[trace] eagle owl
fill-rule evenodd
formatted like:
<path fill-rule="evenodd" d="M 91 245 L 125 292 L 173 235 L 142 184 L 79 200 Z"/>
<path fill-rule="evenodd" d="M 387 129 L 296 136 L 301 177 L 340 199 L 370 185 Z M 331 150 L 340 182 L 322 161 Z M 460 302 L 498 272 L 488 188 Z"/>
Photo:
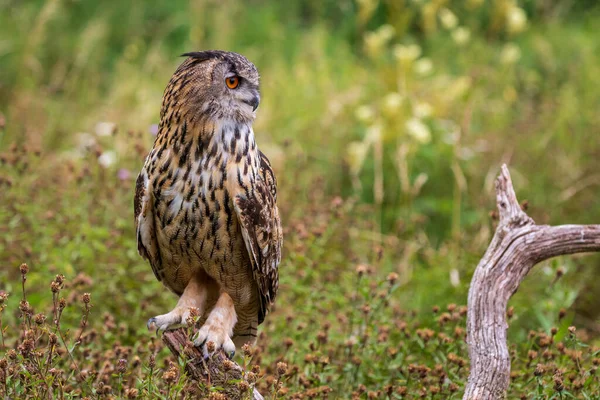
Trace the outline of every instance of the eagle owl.
<path fill-rule="evenodd" d="M 256 341 L 258 324 L 262 323 L 275 297 L 278 286 L 278 266 L 281 257 L 282 233 L 276 199 L 276 180 L 268 159 L 257 147 L 252 126 L 260 99 L 257 67 L 240 54 L 222 51 L 203 51 L 184 54 L 187 58 L 175 72 L 164 92 L 158 133 L 153 146 L 137 179 L 134 206 L 138 250 L 141 256 L 148 260 L 157 279 L 180 298 L 171 312 L 148 319 L 148 329 L 166 330 L 186 323 L 191 308 L 199 309 L 201 327 L 193 342 L 197 347 L 211 341 L 232 356 L 236 346 Z"/>

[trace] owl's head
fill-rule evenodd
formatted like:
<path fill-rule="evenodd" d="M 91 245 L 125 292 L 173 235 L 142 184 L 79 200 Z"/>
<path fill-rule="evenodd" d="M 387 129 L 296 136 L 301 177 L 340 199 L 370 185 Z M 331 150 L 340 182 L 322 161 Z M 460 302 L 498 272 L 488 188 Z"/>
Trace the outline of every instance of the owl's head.
<path fill-rule="evenodd" d="M 221 120 L 230 120 L 240 123 L 251 123 L 255 117 L 255 112 L 260 102 L 259 83 L 259 75 L 255 66 L 246 58 L 238 53 L 214 50 L 210 51 L 193 52 L 182 54 L 188 57 L 180 66 L 173 76 L 165 92 L 163 105 L 167 110 L 171 106 L 177 106 L 184 109 L 186 114 L 193 118 L 208 118 L 214 121 Z"/>

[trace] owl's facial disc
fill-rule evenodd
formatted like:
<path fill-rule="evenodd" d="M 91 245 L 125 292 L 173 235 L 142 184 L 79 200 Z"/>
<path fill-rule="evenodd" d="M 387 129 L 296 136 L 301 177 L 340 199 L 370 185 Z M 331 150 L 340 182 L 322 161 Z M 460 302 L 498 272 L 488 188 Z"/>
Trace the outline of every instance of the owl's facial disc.
<path fill-rule="evenodd" d="M 180 68 L 184 71 L 189 71 L 188 81 L 190 84 L 184 95 L 187 104 L 192 113 L 215 120 L 232 121 L 243 124 L 252 124 L 255 118 L 255 112 L 260 102 L 259 81 L 259 75 L 257 69 L 248 59 L 237 53 L 213 50 L 209 51 L 184 54 L 190 57 Z"/>

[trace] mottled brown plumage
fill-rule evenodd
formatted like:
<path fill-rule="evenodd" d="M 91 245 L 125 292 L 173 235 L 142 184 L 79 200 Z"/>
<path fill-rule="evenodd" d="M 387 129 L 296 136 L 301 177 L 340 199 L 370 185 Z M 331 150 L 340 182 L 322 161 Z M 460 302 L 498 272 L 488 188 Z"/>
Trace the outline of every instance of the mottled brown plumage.
<path fill-rule="evenodd" d="M 232 352 L 231 334 L 237 345 L 254 341 L 258 324 L 262 322 L 277 292 L 282 239 L 279 215 L 276 203 L 276 180 L 268 160 L 259 150 L 255 142 L 252 126 L 259 100 L 258 74 L 253 64 L 239 54 L 219 51 L 187 53 L 187 58 L 172 77 L 164 93 L 159 131 L 153 147 L 137 179 L 134 206 L 139 253 L 148 260 L 158 280 L 180 297 L 178 304 L 172 312 L 149 319 L 148 325 L 164 330 L 185 323 L 190 307 L 198 308 L 202 316 L 203 325 L 195 342 L 198 346 L 208 339 Z"/>

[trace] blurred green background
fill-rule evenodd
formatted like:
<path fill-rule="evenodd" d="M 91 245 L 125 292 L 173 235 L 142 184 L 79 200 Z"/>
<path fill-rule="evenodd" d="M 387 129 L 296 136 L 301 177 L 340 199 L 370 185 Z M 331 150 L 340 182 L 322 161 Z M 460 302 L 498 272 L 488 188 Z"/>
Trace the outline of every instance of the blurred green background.
<path fill-rule="evenodd" d="M 136 251 L 132 212 L 133 182 L 153 141 L 163 89 L 186 51 L 223 49 L 240 52 L 255 63 L 261 75 L 262 100 L 255 125 L 259 147 L 270 157 L 278 177 L 283 222 L 286 227 L 286 249 L 281 269 L 282 291 L 267 329 L 272 341 L 286 336 L 286 315 L 297 314 L 309 321 L 321 302 L 343 310 L 357 264 L 371 265 L 380 279 L 393 272 L 399 273 L 399 286 L 392 298 L 405 310 L 425 310 L 451 302 L 465 305 L 470 276 L 493 234 L 494 180 L 502 162 L 509 165 L 519 200 L 528 200 L 528 212 L 538 224 L 598 223 L 600 216 L 597 195 L 600 182 L 600 8 L 596 1 L 523 0 L 441 0 L 171 1 L 0 0 L 0 289 L 14 293 L 20 285 L 17 266 L 24 261 L 32 267 L 30 302 L 41 307 L 49 301 L 42 290 L 59 271 L 72 278 L 81 273 L 91 277 L 96 313 L 109 312 L 130 324 L 128 341 L 145 334 L 145 319 L 170 307 L 176 300 L 160 286 Z M 509 334 L 514 341 L 525 338 L 529 329 L 548 329 L 557 323 L 558 309 L 569 309 L 568 322 L 576 320 L 589 341 L 597 334 L 598 256 L 576 257 L 551 260 L 534 269 L 510 303 L 516 308 Z M 338 218 L 329 213 L 331 203 L 342 202 L 347 213 Z M 109 299 L 119 295 L 118 305 Z"/>

